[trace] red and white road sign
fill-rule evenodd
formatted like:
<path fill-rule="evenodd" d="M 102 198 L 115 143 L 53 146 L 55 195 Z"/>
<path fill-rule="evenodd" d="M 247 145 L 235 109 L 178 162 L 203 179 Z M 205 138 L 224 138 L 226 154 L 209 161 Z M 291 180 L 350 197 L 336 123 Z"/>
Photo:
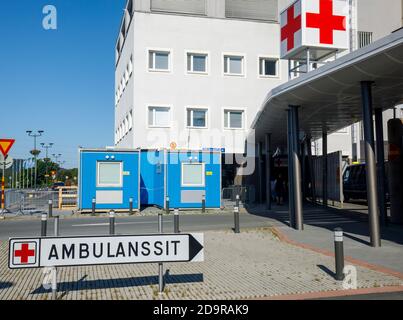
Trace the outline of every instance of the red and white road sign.
<path fill-rule="evenodd" d="M 34 267 L 38 266 L 38 241 L 33 240 L 26 241 L 22 240 L 20 241 L 16 241 L 11 244 L 10 249 L 10 264 L 15 266 L 26 267 Z"/>
<path fill-rule="evenodd" d="M 281 58 L 291 58 L 307 48 L 315 49 L 344 50 L 349 49 L 349 7 L 348 0 L 298 0 L 280 14 L 281 30 Z"/>
<path fill-rule="evenodd" d="M 14 139 L 0 139 L 0 151 L 3 155 L 5 158 L 13 145 L 15 141 Z"/>
<path fill-rule="evenodd" d="M 70 266 L 98 265 L 163 262 L 198 262 L 204 260 L 204 239 L 203 234 L 158 234 L 154 235 L 134 235 L 100 236 L 54 237 L 49 237 L 30 239 L 14 238 L 9 240 L 9 269 Z"/>

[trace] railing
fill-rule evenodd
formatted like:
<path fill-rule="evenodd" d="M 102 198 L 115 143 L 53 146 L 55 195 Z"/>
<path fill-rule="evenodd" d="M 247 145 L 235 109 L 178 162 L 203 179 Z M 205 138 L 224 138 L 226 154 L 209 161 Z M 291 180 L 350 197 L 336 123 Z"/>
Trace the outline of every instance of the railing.
<path fill-rule="evenodd" d="M 247 204 L 254 203 L 255 201 L 255 190 L 253 186 L 230 186 L 230 187 L 222 189 L 222 197 L 221 197 L 223 201 L 230 201 L 235 202 L 236 200 L 236 195 L 240 195 L 240 201 L 243 203 Z"/>
<path fill-rule="evenodd" d="M 49 200 L 52 200 L 53 204 L 53 207 L 58 208 L 58 191 L 46 190 L 20 189 L 13 189 L 11 190 L 6 190 L 5 206 L 7 211 L 12 213 L 29 214 L 46 211 L 48 210 Z"/>

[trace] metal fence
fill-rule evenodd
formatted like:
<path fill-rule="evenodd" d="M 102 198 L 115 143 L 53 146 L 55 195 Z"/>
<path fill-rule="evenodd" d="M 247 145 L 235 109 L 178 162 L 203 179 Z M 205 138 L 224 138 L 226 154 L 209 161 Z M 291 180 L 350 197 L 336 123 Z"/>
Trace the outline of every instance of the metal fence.
<path fill-rule="evenodd" d="M 328 178 L 327 182 L 328 200 L 344 203 L 343 190 L 343 184 L 342 177 L 344 164 L 342 160 L 342 152 L 336 152 L 327 155 L 327 166 L 328 164 L 327 173 Z M 317 199 L 322 198 L 323 194 L 323 164 L 324 156 L 313 157 L 313 167 L 315 179 L 315 185 L 316 197 Z"/>
<path fill-rule="evenodd" d="M 6 190 L 5 195 L 5 205 L 6 211 L 11 213 L 28 214 L 32 214 L 42 212 L 47 212 L 49 205 L 49 200 L 52 200 L 54 208 L 58 208 L 59 204 L 59 194 L 57 191 L 47 190 L 23 190 L 16 189 L 12 190 Z"/>
<path fill-rule="evenodd" d="M 222 189 L 222 200 L 224 201 L 228 201 L 235 202 L 236 200 L 236 195 L 240 195 L 240 201 L 243 203 L 250 204 L 255 202 L 255 190 L 254 186 L 230 186 L 230 187 Z"/>

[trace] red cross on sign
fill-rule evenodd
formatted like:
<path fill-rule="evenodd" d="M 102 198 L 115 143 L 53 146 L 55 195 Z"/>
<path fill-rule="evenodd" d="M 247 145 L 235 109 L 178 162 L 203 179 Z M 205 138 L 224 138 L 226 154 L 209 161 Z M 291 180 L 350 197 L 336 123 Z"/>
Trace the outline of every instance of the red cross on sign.
<path fill-rule="evenodd" d="M 26 243 L 15 243 L 14 246 L 13 264 L 15 265 L 22 264 L 34 264 L 36 261 L 36 243 L 34 242 L 30 242 Z"/>
<path fill-rule="evenodd" d="M 337 30 L 342 31 L 346 31 L 346 16 L 338 16 L 333 14 L 333 0 L 320 0 L 320 6 L 319 13 L 306 13 L 306 24 L 307 28 L 314 28 L 319 29 L 320 34 L 320 38 L 319 40 L 321 44 L 334 44 L 334 31 Z"/>
<path fill-rule="evenodd" d="M 287 24 L 281 28 L 281 41 L 287 40 L 287 50 L 289 51 L 293 49 L 295 45 L 295 33 L 301 30 L 302 25 L 301 20 L 301 14 L 299 14 L 296 18 L 295 15 L 295 5 L 292 6 L 287 9 Z"/>

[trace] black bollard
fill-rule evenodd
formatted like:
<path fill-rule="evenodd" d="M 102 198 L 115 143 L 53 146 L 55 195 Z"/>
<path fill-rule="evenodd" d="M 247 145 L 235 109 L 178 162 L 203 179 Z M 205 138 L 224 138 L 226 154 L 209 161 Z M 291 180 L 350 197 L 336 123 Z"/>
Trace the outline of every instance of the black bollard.
<path fill-rule="evenodd" d="M 336 274 L 335 276 L 336 280 L 340 281 L 344 280 L 344 275 L 343 271 L 344 267 L 344 248 L 343 235 L 343 231 L 341 228 L 337 228 L 335 230 L 334 228 L 334 233 L 335 255 L 335 264 Z"/>
<path fill-rule="evenodd" d="M 112 209 L 109 213 L 109 233 L 110 235 L 114 235 L 115 233 L 115 213 Z"/>

